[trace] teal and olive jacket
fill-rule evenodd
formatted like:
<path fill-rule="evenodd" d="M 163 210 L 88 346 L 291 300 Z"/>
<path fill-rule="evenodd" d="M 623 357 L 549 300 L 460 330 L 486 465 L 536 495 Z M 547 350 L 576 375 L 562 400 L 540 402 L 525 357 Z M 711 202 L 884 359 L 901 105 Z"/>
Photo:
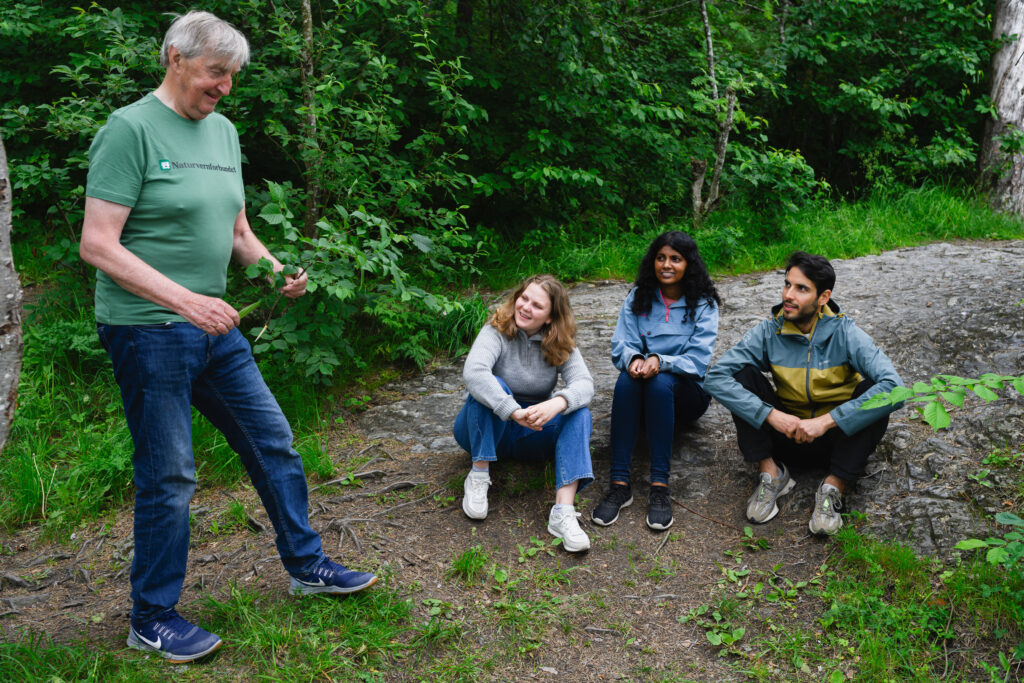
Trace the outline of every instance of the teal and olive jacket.
<path fill-rule="evenodd" d="M 837 303 L 830 301 L 823 309 L 810 333 L 805 335 L 792 323 L 783 318 L 780 304 L 772 308 L 772 318 L 763 321 L 753 328 L 708 371 L 704 389 L 732 412 L 759 429 L 774 407 L 740 385 L 733 376 L 747 365 L 772 374 L 777 394 L 785 411 L 804 419 L 830 413 L 838 426 L 847 436 L 855 433 L 900 406 L 890 406 L 860 411 L 861 404 L 874 394 L 890 391 L 903 383 L 889 359 L 855 323 L 840 312 Z M 856 399 L 850 400 L 854 390 L 864 376 L 873 381 L 875 385 Z"/>

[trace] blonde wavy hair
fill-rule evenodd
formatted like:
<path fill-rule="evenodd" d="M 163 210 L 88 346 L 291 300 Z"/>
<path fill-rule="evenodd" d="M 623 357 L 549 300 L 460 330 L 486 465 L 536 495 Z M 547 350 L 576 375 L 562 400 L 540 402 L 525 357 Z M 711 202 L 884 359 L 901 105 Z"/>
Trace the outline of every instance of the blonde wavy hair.
<path fill-rule="evenodd" d="M 566 362 L 576 346 L 575 340 L 577 327 L 566 289 L 558 279 L 548 274 L 538 274 L 526 279 L 490 317 L 487 321 L 509 339 L 514 339 L 519 331 L 515 321 L 515 303 L 530 284 L 536 284 L 543 288 L 550 298 L 551 303 L 550 322 L 542 328 L 543 340 L 541 344 L 543 356 L 546 362 L 553 366 L 558 366 Z"/>

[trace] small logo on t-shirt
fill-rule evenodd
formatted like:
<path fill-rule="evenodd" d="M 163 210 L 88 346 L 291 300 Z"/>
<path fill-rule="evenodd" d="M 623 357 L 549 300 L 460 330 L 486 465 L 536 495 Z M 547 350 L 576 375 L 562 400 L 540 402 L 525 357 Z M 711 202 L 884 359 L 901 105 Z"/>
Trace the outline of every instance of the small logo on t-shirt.
<path fill-rule="evenodd" d="M 166 171 L 171 170 L 171 164 L 170 160 L 163 159 L 159 161 L 159 166 L 161 170 Z"/>

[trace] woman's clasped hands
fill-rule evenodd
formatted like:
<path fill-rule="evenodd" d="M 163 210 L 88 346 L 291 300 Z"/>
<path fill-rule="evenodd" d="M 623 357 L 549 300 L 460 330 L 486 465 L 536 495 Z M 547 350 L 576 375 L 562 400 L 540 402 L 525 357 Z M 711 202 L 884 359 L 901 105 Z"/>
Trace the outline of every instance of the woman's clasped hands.
<path fill-rule="evenodd" d="M 568 401 L 560 395 L 553 398 L 525 408 L 521 408 L 513 412 L 510 417 L 515 422 L 534 431 L 540 431 L 545 424 L 568 407 Z"/>

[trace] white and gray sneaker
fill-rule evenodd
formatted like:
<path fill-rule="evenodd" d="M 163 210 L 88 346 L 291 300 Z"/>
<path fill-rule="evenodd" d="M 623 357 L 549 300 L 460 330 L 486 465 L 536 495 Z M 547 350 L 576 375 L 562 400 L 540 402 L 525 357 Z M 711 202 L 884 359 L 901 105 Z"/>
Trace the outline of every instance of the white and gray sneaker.
<path fill-rule="evenodd" d="M 843 506 L 841 493 L 836 487 L 823 481 L 816 492 L 814 510 L 809 522 L 809 531 L 815 535 L 835 535 L 844 524 L 840 512 Z"/>
<path fill-rule="evenodd" d="M 579 526 L 578 518 L 582 515 L 570 506 L 563 510 L 553 507 L 550 513 L 547 530 L 554 536 L 562 539 L 564 549 L 569 552 L 578 552 L 590 549 L 590 540 L 588 536 Z"/>
<path fill-rule="evenodd" d="M 464 512 L 469 518 L 480 520 L 485 519 L 488 513 L 488 489 L 491 482 L 488 471 L 481 471 L 471 470 L 464 481 L 464 494 L 462 505 Z"/>
<path fill-rule="evenodd" d="M 773 479 L 769 473 L 760 473 L 759 482 L 755 490 L 748 500 L 746 516 L 749 521 L 756 523 L 766 523 L 775 517 L 779 511 L 777 502 L 778 498 L 790 492 L 795 487 L 795 481 L 791 479 L 787 469 L 784 464 L 778 464 L 780 474 Z"/>

